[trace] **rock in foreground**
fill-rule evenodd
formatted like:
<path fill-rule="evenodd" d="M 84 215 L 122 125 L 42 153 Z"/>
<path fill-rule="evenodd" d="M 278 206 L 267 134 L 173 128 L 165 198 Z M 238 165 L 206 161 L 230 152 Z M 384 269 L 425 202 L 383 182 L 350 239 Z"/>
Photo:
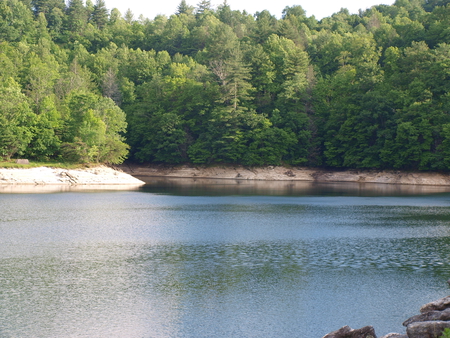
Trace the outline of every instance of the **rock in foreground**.
<path fill-rule="evenodd" d="M 407 326 L 407 338 L 437 338 L 441 336 L 445 328 L 450 328 L 450 321 L 426 321 L 424 322 L 416 322 L 411 324 Z"/>
<path fill-rule="evenodd" d="M 352 329 L 348 326 L 344 326 L 338 330 L 332 332 L 324 336 L 323 338 L 376 338 L 375 332 L 373 327 L 371 326 L 366 326 L 362 328 L 358 329 Z"/>
<path fill-rule="evenodd" d="M 406 328 L 406 334 L 394 333 L 390 333 L 380 338 L 440 338 L 446 328 L 450 329 L 450 295 L 441 299 L 423 305 L 420 309 L 421 314 L 412 317 L 406 320 L 403 324 Z M 376 338 L 375 332 L 372 326 L 367 326 L 360 329 L 354 330 L 347 326 L 345 326 L 326 335 L 322 338 Z"/>

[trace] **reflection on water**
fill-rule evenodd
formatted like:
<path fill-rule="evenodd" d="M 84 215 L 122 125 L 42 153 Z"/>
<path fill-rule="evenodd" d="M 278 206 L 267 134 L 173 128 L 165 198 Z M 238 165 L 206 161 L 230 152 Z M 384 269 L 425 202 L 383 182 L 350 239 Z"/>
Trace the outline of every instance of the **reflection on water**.
<path fill-rule="evenodd" d="M 333 188 L 322 196 L 315 192 L 294 196 L 237 196 L 225 189 L 223 196 L 201 196 L 194 187 L 197 196 L 179 196 L 169 189 L 174 195 L 148 193 L 149 190 L 88 193 L 40 194 L 0 194 L 0 337 L 295 337 L 306 338 L 319 337 L 344 325 L 355 327 L 374 325 L 378 336 L 394 331 L 405 332 L 400 323 L 417 312 L 423 303 L 448 295 L 447 280 L 450 276 L 450 194 L 392 196 L 339 196 Z"/>
<path fill-rule="evenodd" d="M 70 192 L 74 192 L 78 191 L 82 192 L 97 191 L 105 191 L 128 190 L 126 191 L 135 190 L 139 190 L 140 185 L 134 184 L 107 185 L 109 184 L 100 185 L 48 185 L 14 184 L 0 184 L 0 194 L 5 193 L 23 193 L 27 194 L 38 193 L 49 193 Z"/>
<path fill-rule="evenodd" d="M 284 196 L 318 195 L 355 196 L 371 196 L 414 195 L 423 194 L 446 193 L 450 192 L 450 186 L 439 186 L 363 183 L 350 182 L 324 183 L 304 181 L 268 181 L 246 180 L 218 179 L 178 178 L 172 178 L 139 176 L 138 179 L 146 182 L 146 186 L 140 187 L 142 191 L 157 193 L 194 196 L 197 195 L 208 195 L 212 196 L 217 195 L 261 195 Z"/>

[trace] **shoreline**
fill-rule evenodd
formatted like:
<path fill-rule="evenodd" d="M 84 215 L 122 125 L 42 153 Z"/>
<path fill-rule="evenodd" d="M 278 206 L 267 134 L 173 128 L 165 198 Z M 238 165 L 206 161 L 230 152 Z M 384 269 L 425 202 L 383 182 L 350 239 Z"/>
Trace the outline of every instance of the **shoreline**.
<path fill-rule="evenodd" d="M 68 169 L 44 167 L 28 168 L 0 168 L 0 187 L 3 188 L 10 186 L 20 186 L 24 185 L 31 186 L 67 186 L 71 187 L 78 186 L 131 186 L 139 186 L 146 183 L 122 171 L 105 166 L 98 166 L 93 168 L 79 169 Z"/>
<path fill-rule="evenodd" d="M 151 165 L 122 164 L 116 167 L 122 171 L 133 176 L 146 177 L 187 178 L 225 179 L 242 180 L 271 181 L 294 181 L 317 182 L 323 183 L 330 182 L 345 182 L 391 184 L 414 185 L 446 186 L 450 186 L 450 173 L 426 172 L 408 172 L 393 170 L 361 170 L 351 169 L 342 171 L 299 167 L 294 168 L 290 168 L 279 166 L 256 167 L 252 168 L 243 166 L 221 165 L 209 167 L 204 166 L 184 165 L 173 166 Z"/>
<path fill-rule="evenodd" d="M 143 185 L 153 177 L 158 178 L 175 178 L 212 179 L 242 181 L 268 181 L 299 182 L 332 183 L 368 183 L 419 186 L 435 186 L 450 187 L 450 173 L 426 172 L 409 172 L 389 170 L 333 170 L 299 167 L 288 168 L 280 166 L 251 167 L 227 165 L 206 166 L 180 165 L 174 166 L 123 164 L 111 167 L 101 165 L 96 167 L 83 169 L 68 169 L 44 167 L 29 168 L 25 169 L 19 168 L 0 168 L 0 186 L 4 191 L 7 186 L 27 185 L 32 186 L 67 186 L 71 187 L 90 186 L 128 186 L 132 185 L 139 186 Z"/>

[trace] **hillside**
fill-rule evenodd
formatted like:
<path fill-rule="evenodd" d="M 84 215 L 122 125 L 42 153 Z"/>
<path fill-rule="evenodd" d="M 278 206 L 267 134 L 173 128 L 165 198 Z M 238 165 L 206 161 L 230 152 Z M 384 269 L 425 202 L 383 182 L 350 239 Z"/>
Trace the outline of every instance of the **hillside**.
<path fill-rule="evenodd" d="M 127 158 L 137 162 L 176 164 L 182 163 L 203 164 L 234 163 L 247 166 L 286 165 L 343 169 L 448 171 L 450 164 L 450 7 L 448 0 L 397 0 L 392 6 L 380 5 L 353 15 L 345 9 L 319 21 L 306 15 L 301 6 L 286 7 L 280 20 L 266 10 L 252 14 L 234 10 L 225 3 L 214 9 L 207 0 L 194 7 L 182 0 L 176 12 L 169 17 L 135 18 L 131 12 L 121 14 L 117 9 L 109 10 L 105 1 L 59 0 L 5 0 L 0 3 L 0 159 L 21 158 L 119 164 Z"/>

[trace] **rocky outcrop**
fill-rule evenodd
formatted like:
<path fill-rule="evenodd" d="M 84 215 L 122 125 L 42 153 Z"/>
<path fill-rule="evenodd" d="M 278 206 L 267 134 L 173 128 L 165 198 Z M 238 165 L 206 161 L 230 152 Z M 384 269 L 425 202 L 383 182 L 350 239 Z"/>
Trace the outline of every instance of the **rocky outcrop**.
<path fill-rule="evenodd" d="M 442 311 L 430 310 L 429 312 L 425 312 L 419 315 L 414 316 L 408 319 L 404 322 L 403 323 L 404 327 L 415 322 L 437 321 L 450 321 L 450 308 L 447 308 Z"/>
<path fill-rule="evenodd" d="M 362 328 L 358 329 L 352 329 L 348 326 L 344 326 L 338 330 L 332 332 L 324 336 L 323 338 L 376 338 L 375 332 L 373 327 L 371 326 L 366 326 Z"/>
<path fill-rule="evenodd" d="M 25 169 L 10 169 L 0 168 L 0 188 L 12 185 L 67 185 L 71 186 L 78 185 L 143 185 L 144 182 L 124 172 L 104 166 L 98 166 L 98 167 L 75 170 L 71 170 L 59 168 L 55 168 L 41 167 Z"/>
<path fill-rule="evenodd" d="M 406 320 L 403 324 L 406 328 L 408 338 L 436 338 L 441 336 L 444 329 L 449 328 L 450 330 L 450 295 L 441 299 L 423 305 L 420 309 L 421 314 L 412 317 Z"/>
<path fill-rule="evenodd" d="M 390 333 L 380 338 L 437 338 L 441 337 L 443 332 L 446 328 L 450 329 L 450 295 L 441 299 L 423 305 L 420 309 L 420 314 L 412 317 L 403 322 L 403 325 L 406 326 L 406 334 L 394 333 Z M 372 326 L 367 326 L 360 329 L 354 330 L 347 326 L 344 326 L 338 330 L 331 332 L 322 338 L 376 338 L 375 332 Z"/>
<path fill-rule="evenodd" d="M 439 311 L 444 310 L 448 308 L 450 308 L 450 296 L 448 296 L 443 298 L 426 304 L 421 307 L 420 311 L 422 314 L 437 310 Z"/>
<path fill-rule="evenodd" d="M 450 328 L 450 321 L 426 321 L 424 322 L 416 322 L 412 323 L 407 326 L 407 338 L 439 338 L 442 334 L 445 328 Z"/>
<path fill-rule="evenodd" d="M 251 167 L 236 165 L 200 166 L 190 165 L 181 165 L 177 166 L 163 165 L 136 165 L 128 163 L 119 166 L 121 170 L 135 176 L 162 177 L 195 178 L 233 179 L 246 180 L 300 181 L 325 182 L 344 182 L 377 183 L 442 186 L 450 186 L 450 174 L 444 173 L 420 172 L 415 172 L 363 170 L 328 170 L 315 168 L 299 167 L 288 168 L 280 166 Z"/>

